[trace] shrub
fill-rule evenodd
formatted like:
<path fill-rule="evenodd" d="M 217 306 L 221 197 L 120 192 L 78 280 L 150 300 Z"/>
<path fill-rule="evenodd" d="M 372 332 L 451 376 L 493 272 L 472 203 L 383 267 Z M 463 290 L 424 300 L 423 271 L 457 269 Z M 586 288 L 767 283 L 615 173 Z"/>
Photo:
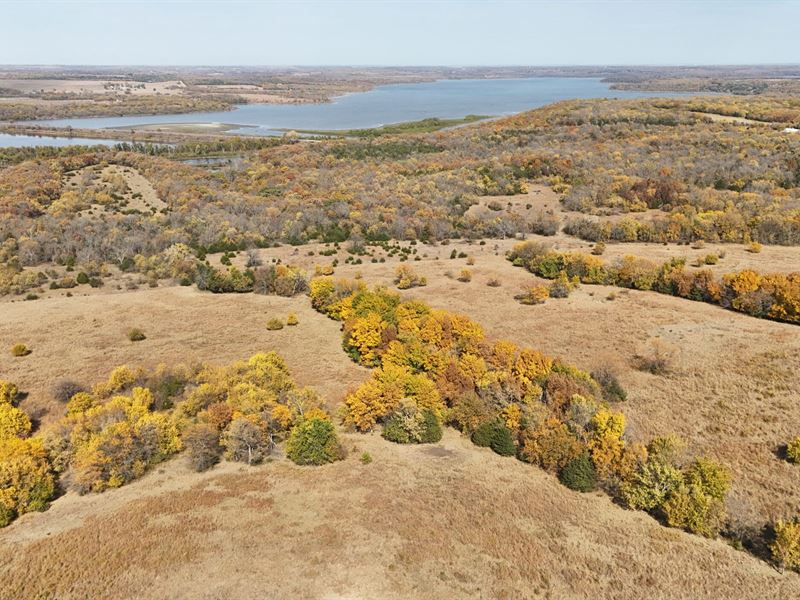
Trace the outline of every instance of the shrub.
<path fill-rule="evenodd" d="M 583 453 L 566 464 L 559 474 L 559 479 L 563 485 L 573 490 L 583 492 L 587 492 L 595 490 L 597 486 L 597 475 L 593 464 L 587 453 Z"/>
<path fill-rule="evenodd" d="M 800 520 L 796 519 L 793 521 L 778 521 L 775 526 L 774 531 L 775 535 L 774 540 L 770 546 L 770 549 L 774 558 L 782 568 L 788 568 L 800 571 Z"/>
<path fill-rule="evenodd" d="M 343 450 L 338 440 L 334 426 L 328 419 L 316 417 L 299 421 L 291 430 L 287 445 L 287 455 L 294 463 L 302 465 L 320 465 L 337 461 L 343 458 Z"/>
<path fill-rule="evenodd" d="M 186 430 L 183 436 L 183 441 L 191 467 L 196 471 L 204 471 L 210 468 L 218 462 L 223 450 L 219 442 L 219 430 L 211 424 L 200 423 L 193 426 Z"/>
<path fill-rule="evenodd" d="M 77 283 L 83 285 L 84 285 L 89 283 L 89 279 L 88 275 L 84 272 L 79 272 L 76 278 Z"/>
<path fill-rule="evenodd" d="M 677 353 L 676 349 L 661 340 L 656 338 L 650 341 L 648 349 L 645 355 L 638 357 L 638 365 L 641 370 L 647 371 L 655 375 L 665 375 L 673 369 Z"/>
<path fill-rule="evenodd" d="M 604 253 L 606 249 L 606 245 L 604 242 L 600 241 L 600 242 L 595 243 L 593 248 L 591 252 L 594 255 L 598 256 L 604 254 Z"/>
<path fill-rule="evenodd" d="M 793 440 L 787 444 L 786 453 L 787 460 L 792 463 L 796 464 L 800 464 L 800 437 L 798 437 Z"/>
<path fill-rule="evenodd" d="M 238 417 L 232 421 L 223 434 L 222 443 L 225 449 L 225 457 L 229 460 L 245 462 L 249 465 L 259 463 L 267 457 L 271 450 L 271 441 L 263 423 L 257 424 L 245 417 Z"/>
<path fill-rule="evenodd" d="M 74 381 L 66 379 L 63 379 L 56 382 L 52 389 L 52 395 L 55 400 L 62 403 L 66 403 L 76 394 L 80 392 L 85 392 L 86 390 L 82 385 Z"/>
<path fill-rule="evenodd" d="M 487 282 L 487 286 L 492 287 L 500 287 L 501 283 L 499 279 L 495 278 L 490 278 Z"/>
<path fill-rule="evenodd" d="M 286 321 L 286 325 L 289 326 L 294 326 L 298 325 L 299 321 L 295 313 L 290 313 L 287 317 Z"/>
<path fill-rule="evenodd" d="M 565 272 L 562 271 L 556 279 L 549 285 L 548 292 L 549 297 L 554 298 L 565 298 L 569 296 L 574 286 L 567 277 Z"/>
<path fill-rule="evenodd" d="M 609 402 L 619 402 L 627 400 L 627 394 L 621 385 L 613 368 L 608 365 L 603 365 L 595 369 L 591 374 L 592 378 L 600 385 L 604 399 Z"/>
<path fill-rule="evenodd" d="M 457 280 L 461 282 L 470 282 L 472 278 L 472 274 L 471 270 L 465 268 L 461 270 Z"/>
<path fill-rule="evenodd" d="M 12 403 L 16 399 L 18 392 L 17 386 L 13 383 L 4 380 L 0 380 L 0 404 L 5 403 Z"/>
<path fill-rule="evenodd" d="M 31 351 L 25 344 L 21 343 L 17 343 L 11 347 L 10 352 L 12 356 L 17 357 L 23 357 L 29 355 Z"/>
<path fill-rule="evenodd" d="M 505 456 L 510 456 L 516 454 L 516 448 L 511 432 L 500 420 L 496 419 L 484 423 L 478 427 L 472 435 L 472 441 L 477 445 L 483 447 L 489 447 L 498 454 Z"/>
<path fill-rule="evenodd" d="M 284 325 L 281 319 L 277 318 L 272 318 L 267 321 L 266 328 L 269 330 L 279 330 L 283 329 Z"/>
<path fill-rule="evenodd" d="M 399 265 L 395 272 L 395 277 L 394 281 L 399 289 L 408 289 L 414 287 L 427 285 L 427 281 L 425 277 L 422 277 L 416 274 L 410 266 L 404 265 Z"/>
<path fill-rule="evenodd" d="M 371 456 L 368 452 L 363 452 L 360 458 L 360 462 L 363 464 L 370 464 L 373 460 Z"/>
<path fill-rule="evenodd" d="M 127 333 L 128 339 L 132 342 L 142 341 L 146 339 L 146 336 L 142 330 L 138 328 L 131 328 Z"/>
<path fill-rule="evenodd" d="M 534 305 L 544 303 L 546 299 L 550 297 L 550 290 L 547 285 L 533 284 L 525 287 L 522 292 L 514 297 L 521 303 L 527 305 Z"/>
<path fill-rule="evenodd" d="M 762 246 L 760 243 L 753 241 L 746 247 L 746 250 L 751 253 L 760 253 L 762 250 Z"/>

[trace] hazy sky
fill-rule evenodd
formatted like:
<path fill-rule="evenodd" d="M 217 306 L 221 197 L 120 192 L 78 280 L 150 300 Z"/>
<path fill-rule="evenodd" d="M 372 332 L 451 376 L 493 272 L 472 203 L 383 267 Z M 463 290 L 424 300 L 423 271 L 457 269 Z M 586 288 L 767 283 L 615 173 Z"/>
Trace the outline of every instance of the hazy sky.
<path fill-rule="evenodd" d="M 490 65 L 800 63 L 800 0 L 722 1 L 621 1 L 376 1 L 144 1 L 28 1 L 0 0 L 0 64 L 335 65 Z"/>

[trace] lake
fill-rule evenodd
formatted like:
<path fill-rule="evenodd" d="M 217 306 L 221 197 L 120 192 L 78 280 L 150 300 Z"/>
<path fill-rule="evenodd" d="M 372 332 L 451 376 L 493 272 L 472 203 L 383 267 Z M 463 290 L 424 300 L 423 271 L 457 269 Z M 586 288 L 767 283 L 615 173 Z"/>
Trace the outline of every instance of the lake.
<path fill-rule="evenodd" d="M 77 145 L 83 146 L 102 145 L 110 146 L 119 142 L 113 140 L 58 137 L 23 135 L 16 135 L 0 133 L 0 147 L 13 147 L 50 146 L 56 146 L 60 147 L 64 146 Z"/>
<path fill-rule="evenodd" d="M 349 94 L 335 98 L 331 103 L 274 105 L 266 104 L 240 105 L 233 111 L 143 116 L 74 118 L 38 122 L 59 127 L 90 128 L 134 127 L 143 125 L 184 123 L 226 123 L 247 126 L 233 131 L 247 135 L 275 135 L 286 129 L 306 129 L 329 130 L 376 127 L 381 125 L 417 120 L 429 117 L 460 118 L 470 114 L 500 116 L 528 110 L 561 100 L 576 98 L 630 98 L 674 95 L 672 94 L 611 90 L 607 84 L 596 78 L 531 78 L 517 79 L 443 80 L 425 83 L 384 85 L 365 92 Z"/>

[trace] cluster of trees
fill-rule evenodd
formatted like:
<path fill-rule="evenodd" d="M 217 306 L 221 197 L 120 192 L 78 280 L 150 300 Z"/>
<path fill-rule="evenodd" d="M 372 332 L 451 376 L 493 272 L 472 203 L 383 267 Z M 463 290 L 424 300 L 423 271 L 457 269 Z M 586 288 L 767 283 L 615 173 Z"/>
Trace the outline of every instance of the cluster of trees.
<path fill-rule="evenodd" d="M 601 486 L 632 508 L 647 510 L 663 519 L 667 524 L 710 537 L 718 534 L 726 520 L 724 502 L 731 480 L 728 469 L 707 458 L 685 459 L 677 438 L 657 438 L 646 446 L 629 440 L 626 434 L 625 416 L 611 405 L 625 396 L 613 374 L 606 371 L 597 379 L 575 367 L 531 349 L 521 348 L 510 342 L 487 340 L 480 326 L 464 316 L 433 309 L 420 301 L 402 301 L 398 295 L 381 288 L 371 290 L 358 283 L 319 276 L 311 281 L 312 306 L 343 324 L 343 348 L 359 363 L 375 368 L 370 379 L 344 398 L 343 422 L 363 432 L 382 425 L 384 438 L 403 443 L 422 443 L 440 439 L 442 424 L 452 425 L 471 437 L 475 443 L 537 465 L 559 476 L 562 482 L 577 490 L 590 490 Z"/>
<path fill-rule="evenodd" d="M 153 466 L 183 450 L 196 470 L 208 469 L 222 458 L 254 464 L 263 461 L 278 443 L 286 441 L 286 455 L 296 463 L 317 465 L 338 460 L 345 456 L 329 414 L 313 391 L 296 386 L 282 358 L 273 352 L 257 354 L 246 360 L 225 366 L 161 367 L 150 373 L 124 366 L 114 369 L 108 379 L 87 391 L 71 384 L 63 418 L 32 435 L 30 418 L 14 405 L 17 387 L 0 380 L 0 527 L 26 512 L 45 509 L 56 492 L 56 483 L 81 493 L 98 492 L 126 484 L 143 475 Z"/>
<path fill-rule="evenodd" d="M 31 421 L 27 414 L 16 406 L 18 387 L 11 382 L 0 380 L 0 527 L 5 526 L 18 516 L 28 512 L 44 510 L 55 491 L 55 479 L 49 458 L 41 439 L 28 437 L 31 430 Z"/>
<path fill-rule="evenodd" d="M 94 96 L 91 101 L 59 102 L 50 102 L 45 100 L 37 102 L 8 102 L 0 103 L 0 121 L 14 121 L 78 117 L 168 114 L 194 112 L 207 112 L 232 110 L 234 104 L 243 101 L 237 97 L 221 95 L 188 96 L 184 95 L 118 95 L 114 93 Z"/>
<path fill-rule="evenodd" d="M 660 264 L 650 260 L 633 256 L 626 256 L 609 263 L 595 256 L 574 252 L 551 251 L 547 245 L 529 241 L 517 244 L 508 255 L 509 260 L 543 278 L 554 279 L 564 276 L 584 283 L 612 285 L 642 290 L 651 290 L 693 300 L 707 302 L 754 316 L 800 324 L 800 272 L 764 274 L 749 270 L 726 274 L 718 280 L 709 269 L 686 271 L 684 259 L 674 259 Z"/>

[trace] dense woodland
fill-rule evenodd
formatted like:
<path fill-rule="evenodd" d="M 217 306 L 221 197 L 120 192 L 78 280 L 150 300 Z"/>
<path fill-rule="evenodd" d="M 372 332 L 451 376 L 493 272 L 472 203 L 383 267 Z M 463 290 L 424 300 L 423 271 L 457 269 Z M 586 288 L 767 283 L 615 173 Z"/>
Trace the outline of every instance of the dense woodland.
<path fill-rule="evenodd" d="M 133 263 L 170 277 L 160 265 L 180 243 L 197 254 L 283 243 L 300 244 L 313 240 L 361 243 L 400 239 L 436 242 L 452 238 L 507 237 L 529 233 L 553 234 L 560 230 L 591 241 L 691 242 L 696 240 L 793 245 L 800 243 L 800 135 L 783 130 L 786 123 L 797 122 L 796 101 L 717 97 L 707 100 L 568 101 L 498 121 L 424 135 L 386 135 L 367 139 L 300 141 L 290 139 L 270 141 L 264 149 L 247 150 L 258 144 L 239 141 L 185 144 L 175 147 L 129 146 L 123 151 L 43 150 L 39 159 L 24 150 L 7 153 L 11 165 L 0 171 L 0 259 L 5 265 L 0 284 L 5 291 L 21 291 L 11 280 L 24 268 L 50 263 L 92 265 Z M 109 199 L 97 198 L 88 179 L 77 188 L 65 189 L 65 175 L 83 166 L 108 163 L 136 168 L 151 182 L 167 207 L 156 214 L 125 210 L 101 210 Z M 544 182 L 561 194 L 562 214 L 505 212 L 487 217 L 468 216 L 466 211 L 483 197 L 524 194 L 530 181 Z M 204 170 L 171 159 L 206 152 L 235 152 L 235 158 L 225 168 Z M 704 113 L 713 111 L 781 120 L 777 125 L 710 121 Z"/>

